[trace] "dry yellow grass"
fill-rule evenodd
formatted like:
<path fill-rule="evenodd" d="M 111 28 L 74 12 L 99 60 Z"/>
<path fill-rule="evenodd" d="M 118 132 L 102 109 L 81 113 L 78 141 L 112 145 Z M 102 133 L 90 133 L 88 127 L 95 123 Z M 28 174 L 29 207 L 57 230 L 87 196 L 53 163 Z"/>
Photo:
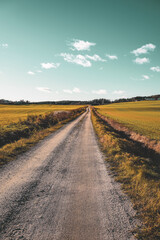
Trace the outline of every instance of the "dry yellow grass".
<path fill-rule="evenodd" d="M 12 143 L 7 144 L 0 148 L 0 165 L 6 164 L 8 162 L 14 160 L 17 156 L 17 155 L 26 151 L 32 146 L 38 142 L 39 141 L 43 139 L 50 134 L 54 132 L 63 126 L 66 121 L 59 123 L 52 127 L 35 132 L 28 138 L 22 138 Z"/>
<path fill-rule="evenodd" d="M 50 105 L 44 104 L 40 105 L 36 104 L 26 105 L 4 105 L 0 104 L 0 126 L 5 125 L 9 125 L 10 123 L 17 122 L 21 119 L 22 120 L 26 119 L 28 115 L 36 115 L 49 113 L 55 111 L 67 111 L 79 108 L 84 106 L 76 105 Z"/>
<path fill-rule="evenodd" d="M 149 149 L 144 148 L 141 144 L 133 141 L 125 137 L 125 135 L 120 133 L 116 131 L 94 113 L 92 111 L 92 119 L 93 125 L 97 134 L 101 145 L 104 152 L 106 156 L 106 160 L 110 163 L 111 168 L 116 174 L 116 179 L 121 182 L 124 190 L 130 197 L 142 221 L 141 229 L 137 228 L 137 239 L 150 240 L 160 239 L 160 173 L 159 156 L 160 155 Z"/>
<path fill-rule="evenodd" d="M 20 153 L 26 151 L 31 145 L 35 144 L 38 140 L 42 139 L 49 134 L 59 128 L 64 124 L 74 119 L 84 112 L 86 109 L 85 107 L 75 106 L 60 106 L 56 107 L 45 105 L 30 105 L 28 106 L 1 106 L 1 109 L 5 108 L 6 114 L 0 119 L 2 119 L 0 127 L 0 165 L 12 160 Z M 7 122 L 7 112 L 10 118 Z"/>
<path fill-rule="evenodd" d="M 160 101 L 143 101 L 139 102 L 119 103 L 118 103 L 107 105 L 100 106 L 96 107 L 99 113 L 103 115 L 113 119 L 129 128 L 131 130 L 148 137 L 151 139 L 160 140 Z"/>

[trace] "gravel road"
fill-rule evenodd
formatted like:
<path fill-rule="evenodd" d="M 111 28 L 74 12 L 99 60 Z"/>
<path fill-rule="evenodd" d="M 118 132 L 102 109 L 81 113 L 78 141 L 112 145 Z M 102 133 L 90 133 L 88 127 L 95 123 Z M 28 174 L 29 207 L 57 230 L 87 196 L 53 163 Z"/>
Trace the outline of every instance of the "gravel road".
<path fill-rule="evenodd" d="M 135 213 L 129 200 L 120 189 L 120 184 L 115 182 L 105 164 L 103 155 L 98 145 L 91 121 L 90 112 L 84 114 L 77 119 L 63 127 L 40 142 L 29 151 L 0 169 L 0 239 L 3 240 L 99 240 L 125 240 L 134 239 L 131 231 L 136 225 Z"/>

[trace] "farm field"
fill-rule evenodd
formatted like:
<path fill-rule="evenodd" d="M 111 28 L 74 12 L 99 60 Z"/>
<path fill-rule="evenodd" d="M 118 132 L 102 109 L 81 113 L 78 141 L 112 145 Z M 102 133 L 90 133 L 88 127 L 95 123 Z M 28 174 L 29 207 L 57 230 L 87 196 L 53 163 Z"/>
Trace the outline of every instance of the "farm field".
<path fill-rule="evenodd" d="M 106 157 L 106 160 L 109 164 L 112 172 L 114 172 L 116 180 L 120 182 L 124 191 L 128 194 L 134 205 L 137 210 L 142 226 L 136 229 L 138 239 L 150 240 L 153 239 L 159 239 L 160 233 L 160 217 L 159 213 L 160 205 L 160 177 L 159 154 L 153 151 L 141 144 L 127 137 L 123 134 L 112 127 L 108 124 L 105 124 L 105 122 L 93 109 L 92 114 L 92 119 L 93 125 L 99 139 L 100 144 L 103 150 Z"/>
<path fill-rule="evenodd" d="M 45 104 L 39 105 L 34 104 L 28 105 L 2 105 L 1 103 L 0 108 L 0 126 L 8 125 L 14 122 L 15 123 L 19 121 L 19 120 L 23 120 L 27 118 L 28 115 L 37 115 L 49 113 L 55 111 L 66 111 L 76 109 L 84 106 L 76 105 L 49 105 Z"/>
<path fill-rule="evenodd" d="M 131 130 L 148 137 L 151 139 L 160 140 L 160 101 L 142 101 L 140 102 L 116 103 L 114 104 L 106 105 L 95 107 L 99 113 L 105 116 L 115 120 L 120 123 L 127 127 Z"/>
<path fill-rule="evenodd" d="M 66 123 L 73 120 L 84 112 L 85 112 L 86 108 L 78 105 L 71 105 L 73 106 L 67 105 L 63 106 L 63 105 L 59 106 L 51 105 L 23 105 L 19 106 L 11 105 L 0 105 L 0 165 L 15 158 L 18 154 L 27 150 L 31 146 L 51 133 L 55 131 L 61 127 Z"/>

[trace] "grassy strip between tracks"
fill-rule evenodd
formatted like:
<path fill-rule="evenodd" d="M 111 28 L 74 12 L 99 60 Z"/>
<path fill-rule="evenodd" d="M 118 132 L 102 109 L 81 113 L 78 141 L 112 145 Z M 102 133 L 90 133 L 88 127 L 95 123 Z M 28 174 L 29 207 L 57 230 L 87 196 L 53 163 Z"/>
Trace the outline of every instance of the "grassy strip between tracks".
<path fill-rule="evenodd" d="M 85 107 L 77 109 L 66 112 L 51 113 L 43 115 L 33 115 L 29 116 L 24 120 L 17 123 L 14 123 L 8 126 L 3 129 L 1 127 L 0 136 L 0 142 L 1 146 L 0 151 L 0 165 L 2 165 L 16 158 L 17 155 L 27 150 L 36 143 L 40 140 L 47 136 L 61 127 L 66 123 L 67 123 L 73 120 L 83 113 L 85 112 L 86 108 Z"/>
<path fill-rule="evenodd" d="M 106 160 L 110 163 L 111 169 L 115 174 L 116 180 L 122 183 L 122 187 L 125 192 L 129 195 L 140 218 L 142 222 L 141 228 L 136 230 L 136 235 L 138 239 L 149 239 L 147 240 L 156 239 L 160 239 L 160 165 L 159 163 L 160 159 L 158 154 L 153 151 L 143 147 L 141 144 L 128 139 L 123 135 L 115 130 L 104 121 L 97 116 L 95 112 L 92 111 L 92 119 L 93 125 L 99 139 L 102 148 L 106 156 Z"/>

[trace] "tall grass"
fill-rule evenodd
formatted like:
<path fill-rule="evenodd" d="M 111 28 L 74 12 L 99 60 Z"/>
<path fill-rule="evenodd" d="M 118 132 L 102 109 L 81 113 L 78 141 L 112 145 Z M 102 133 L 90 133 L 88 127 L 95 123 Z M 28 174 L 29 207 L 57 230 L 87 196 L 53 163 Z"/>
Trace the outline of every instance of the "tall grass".
<path fill-rule="evenodd" d="M 29 145 L 31 145 L 46 136 L 51 132 L 54 131 L 65 123 L 70 121 L 74 119 L 84 112 L 86 110 L 86 106 L 82 108 L 78 108 L 74 110 L 62 112 L 53 112 L 46 114 L 48 113 L 41 115 L 32 115 L 28 116 L 25 120 L 19 120 L 19 121 L 0 128 L 0 164 L 2 164 L 8 161 L 13 159 L 18 153 L 23 152 L 27 149 Z"/>
<path fill-rule="evenodd" d="M 152 150 L 145 148 L 139 143 L 133 141 L 128 138 L 123 134 L 117 131 L 113 128 L 106 122 L 96 115 L 96 112 L 92 112 L 92 119 L 93 125 L 98 136 L 101 146 L 104 151 L 106 156 L 106 160 L 110 163 L 111 168 L 116 176 L 116 180 L 120 181 L 124 190 L 130 197 L 137 211 L 142 222 L 141 228 L 136 230 L 137 238 L 142 239 L 149 240 L 156 239 L 160 239 L 160 166 L 159 162 L 160 158 L 160 155 L 156 153 Z"/>

